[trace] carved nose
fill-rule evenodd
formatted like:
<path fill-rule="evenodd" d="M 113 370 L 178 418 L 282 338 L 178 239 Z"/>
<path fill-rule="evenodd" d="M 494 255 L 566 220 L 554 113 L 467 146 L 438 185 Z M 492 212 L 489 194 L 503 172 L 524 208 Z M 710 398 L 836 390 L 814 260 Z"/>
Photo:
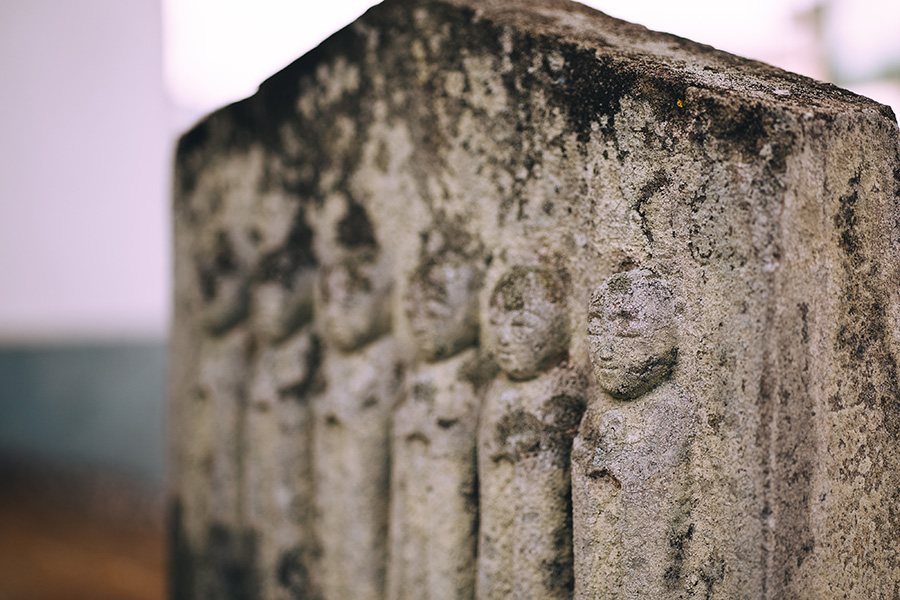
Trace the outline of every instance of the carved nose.
<path fill-rule="evenodd" d="M 608 343 L 604 343 L 599 346 L 597 350 L 596 355 L 601 361 L 610 361 L 614 358 L 614 354 L 612 346 Z"/>
<path fill-rule="evenodd" d="M 498 334 L 497 339 L 497 344 L 499 348 L 504 349 L 508 349 L 512 343 L 512 337 L 507 332 L 503 331 Z"/>

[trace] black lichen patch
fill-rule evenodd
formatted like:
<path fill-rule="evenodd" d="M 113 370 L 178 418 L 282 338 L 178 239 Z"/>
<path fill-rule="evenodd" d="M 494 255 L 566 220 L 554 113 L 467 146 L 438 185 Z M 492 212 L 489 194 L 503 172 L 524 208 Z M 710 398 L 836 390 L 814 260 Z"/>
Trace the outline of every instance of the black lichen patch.
<path fill-rule="evenodd" d="M 859 198 L 858 191 L 854 190 L 846 196 L 842 196 L 839 201 L 840 207 L 834 218 L 834 224 L 840 233 L 839 245 L 848 257 L 853 258 L 859 251 L 859 238 L 856 230 L 857 224 L 856 208 Z"/>
<path fill-rule="evenodd" d="M 616 489 L 622 489 L 622 484 L 620 480 L 606 468 L 594 468 L 589 470 L 587 474 L 592 480 L 604 482 L 607 484 L 611 485 Z"/>
<path fill-rule="evenodd" d="M 237 257 L 230 239 L 226 232 L 221 231 L 216 234 L 215 245 L 211 256 L 199 256 L 195 260 L 201 295 L 205 302 L 209 302 L 216 298 L 218 290 L 218 282 L 221 277 L 232 275 L 238 272 L 239 268 Z"/>
<path fill-rule="evenodd" d="M 410 279 L 421 282 L 433 282 L 435 270 L 444 265 L 451 265 L 459 268 L 469 264 L 475 272 L 473 277 L 469 280 L 468 291 L 477 292 L 483 284 L 484 271 L 479 267 L 485 254 L 483 242 L 467 228 L 463 219 L 449 217 L 440 211 L 434 211 L 431 231 L 422 232 L 418 263 Z"/>
<path fill-rule="evenodd" d="M 651 198 L 669 184 L 669 180 L 668 176 L 664 170 L 660 169 L 655 172 L 648 182 L 646 182 L 639 191 L 633 207 L 638 214 L 641 220 L 641 229 L 648 243 L 652 246 L 654 239 L 652 229 L 648 219 L 648 206 Z"/>
<path fill-rule="evenodd" d="M 426 382 L 417 382 L 412 386 L 411 395 L 411 399 L 413 402 L 423 404 L 429 407 L 433 406 L 437 395 L 437 390 L 435 386 Z"/>
<path fill-rule="evenodd" d="M 857 391 L 854 401 L 845 396 L 840 404 L 847 406 L 861 403 L 873 409 L 880 409 L 883 416 L 883 427 L 894 439 L 900 441 L 900 380 L 898 367 L 889 346 L 891 332 L 888 323 L 888 316 L 881 300 L 870 297 L 870 292 L 862 288 L 867 285 L 859 280 L 849 285 L 845 294 L 846 299 L 851 301 L 851 313 L 842 320 L 837 337 L 837 344 L 848 364 L 848 369 L 866 380 L 854 381 Z"/>
<path fill-rule="evenodd" d="M 369 248 L 378 249 L 378 243 L 374 234 L 374 228 L 366 210 L 362 205 L 352 199 L 348 199 L 347 212 L 337 225 L 337 240 L 345 247 L 349 249 Z"/>
<path fill-rule="evenodd" d="M 675 521 L 668 537 L 669 547 L 668 558 L 669 564 L 664 575 L 666 585 L 673 589 L 680 589 L 683 576 L 684 566 L 693 534 L 694 528 L 692 523 L 688 523 L 686 527 L 684 523 Z"/>
<path fill-rule="evenodd" d="M 516 410 L 504 415 L 496 426 L 494 433 L 495 442 L 501 451 L 491 458 L 495 460 L 504 459 L 515 462 L 528 459 L 539 454 L 552 458 L 553 464 L 563 469 L 568 469 L 572 440 L 577 428 L 572 422 L 562 423 L 548 422 L 529 412 L 521 410 Z"/>
<path fill-rule="evenodd" d="M 713 597 L 717 587 L 725 580 L 726 566 L 724 558 L 716 556 L 712 556 L 707 563 L 701 569 L 698 574 L 699 582 L 703 587 L 703 599 L 709 600 Z"/>
<path fill-rule="evenodd" d="M 534 295 L 541 295 L 550 302 L 555 304 L 565 302 L 566 297 L 564 286 L 555 273 L 546 268 L 527 266 L 514 266 L 501 278 L 495 286 L 491 298 L 491 306 L 501 307 L 507 311 L 524 310 L 528 298 Z"/>
<path fill-rule="evenodd" d="M 303 546 L 297 546 L 283 553 L 278 561 L 277 572 L 277 579 L 280 586 L 286 590 L 292 598 L 304 599 L 314 597 L 309 571 L 310 554 Z"/>
<path fill-rule="evenodd" d="M 872 226 L 862 222 L 860 215 L 869 209 L 863 203 L 860 187 L 860 179 L 858 175 L 848 180 L 847 191 L 839 197 L 833 221 L 838 244 L 844 254 L 844 280 L 841 297 L 841 318 L 837 328 L 836 345 L 847 373 L 853 374 L 850 380 L 844 382 L 842 396 L 836 404 L 847 407 L 862 404 L 882 412 L 884 429 L 895 441 L 900 439 L 900 371 L 890 347 L 891 331 L 890 317 L 887 310 L 888 300 L 878 286 L 872 286 L 871 281 L 881 281 L 880 259 L 869 246 L 868 240 L 880 240 L 879 236 L 865 236 L 863 229 Z M 870 388 L 872 393 L 863 393 Z"/>
<path fill-rule="evenodd" d="M 330 289 L 329 275 L 331 271 L 341 269 L 346 277 L 344 284 L 347 288 L 340 293 L 361 293 L 366 294 L 372 292 L 375 288 L 373 280 L 372 268 L 379 261 L 379 256 L 376 250 L 367 247 L 346 253 L 339 262 L 322 268 L 318 287 L 323 300 L 327 303 L 331 300 L 333 291 L 339 291 Z"/>
<path fill-rule="evenodd" d="M 808 321 L 809 315 L 809 305 L 804 302 L 797 305 L 798 310 L 800 313 L 802 323 L 801 334 L 801 341 L 804 345 L 809 343 L 809 325 Z"/>
<path fill-rule="evenodd" d="M 719 434 L 720 425 L 723 420 L 723 415 L 716 413 L 712 413 L 707 416 L 707 424 L 712 430 L 715 434 Z"/>
<path fill-rule="evenodd" d="M 252 102 L 248 99 L 225 107 L 209 115 L 180 138 L 176 146 L 175 207 L 176 211 L 185 206 L 185 202 L 193 193 L 197 187 L 200 173 L 211 165 L 216 155 L 223 154 L 223 148 L 227 148 L 231 152 L 239 152 L 254 144 L 258 134 L 250 123 L 249 115 L 254 111 Z"/>
<path fill-rule="evenodd" d="M 261 597 L 256 566 L 257 543 L 255 534 L 250 531 L 237 531 L 222 523 L 213 523 L 209 527 L 204 549 L 198 561 L 196 598 L 219 598 L 231 600 L 255 600 Z"/>
<path fill-rule="evenodd" d="M 324 355 L 323 346 L 318 336 L 312 336 L 310 349 L 305 356 L 306 364 L 305 375 L 302 380 L 291 385 L 278 389 L 280 399 L 293 401 L 304 405 L 308 404 L 313 395 L 324 387 L 324 377 L 320 370 Z"/>
<path fill-rule="evenodd" d="M 317 47 L 262 83 L 254 96 L 225 107 L 208 116 L 180 138 L 176 153 L 175 207 L 178 211 L 198 186 L 200 173 L 223 155 L 243 153 L 252 148 L 260 149 L 269 157 L 279 157 L 283 162 L 266 167 L 278 170 L 283 189 L 303 202 L 321 202 L 321 195 L 314 181 L 306 180 L 298 175 L 295 165 L 302 165 L 317 176 L 325 170 L 337 170 L 342 173 L 341 184 L 346 186 L 347 176 L 359 162 L 362 144 L 352 144 L 342 152 L 334 151 L 333 140 L 339 139 L 335 127 L 335 114 L 349 115 L 357 127 L 372 120 L 369 104 L 360 99 L 373 96 L 372 83 L 367 70 L 361 69 L 357 88 L 326 106 L 317 106 L 318 114 L 308 120 L 298 109 L 297 100 L 303 95 L 319 98 L 325 96 L 323 83 L 317 81 L 316 72 L 323 65 L 332 65 L 341 61 L 351 65 L 363 65 L 372 54 L 367 36 L 353 27 L 347 27 L 333 35 Z M 317 145 L 308 140 L 319 140 Z"/>
<path fill-rule="evenodd" d="M 317 260 L 312 248 L 313 232 L 306 220 L 306 216 L 304 210 L 298 210 L 285 243 L 273 252 L 266 255 L 261 258 L 256 276 L 260 281 L 275 281 L 288 289 L 294 289 L 296 274 L 303 269 L 311 269 L 316 267 Z"/>
<path fill-rule="evenodd" d="M 698 147 L 713 144 L 742 162 L 756 162 L 764 158 L 771 173 L 777 174 L 785 171 L 787 158 L 793 151 L 797 134 L 786 127 L 785 115 L 780 113 L 775 107 L 759 102 L 750 102 L 745 98 L 707 95 L 698 99 L 691 107 L 690 114 L 694 120 L 691 134 Z"/>
<path fill-rule="evenodd" d="M 610 294 L 629 294 L 632 290 L 632 282 L 631 273 L 623 272 L 625 273 L 619 273 L 610 278 L 607 285 Z"/>
<path fill-rule="evenodd" d="M 572 439 L 576 433 L 586 406 L 586 398 L 579 396 L 575 396 L 568 394 L 557 394 L 550 399 L 547 403 L 544 410 L 544 420 L 552 424 L 562 433 Z"/>
<path fill-rule="evenodd" d="M 543 588 L 555 598 L 572 597 L 575 585 L 573 552 L 572 551 L 572 519 L 571 496 L 567 494 L 566 518 L 565 522 L 551 533 L 552 537 L 554 550 L 552 558 L 542 561 L 541 570 L 544 580 Z"/>
<path fill-rule="evenodd" d="M 641 211 L 640 207 L 644 204 L 655 194 L 664 188 L 669 183 L 669 179 L 665 170 L 659 169 L 653 175 L 642 187 L 638 194 L 638 197 L 635 204 L 635 210 Z"/>
<path fill-rule="evenodd" d="M 618 111 L 621 97 L 633 91 L 638 75 L 633 71 L 624 71 L 608 61 L 598 61 L 594 53 L 572 45 L 559 45 L 565 60 L 566 85 L 556 88 L 560 103 L 567 108 L 580 142 L 587 143 L 590 139 L 591 125 L 600 121 L 603 116 L 608 116 L 607 124 L 611 129 L 614 125 L 614 115 Z"/>
<path fill-rule="evenodd" d="M 495 442 L 502 450 L 502 458 L 516 461 L 524 456 L 536 453 L 541 450 L 541 443 L 545 426 L 535 415 L 522 410 L 518 410 L 503 416 L 497 425 L 494 434 Z M 496 460 L 499 457 L 492 457 Z"/>
<path fill-rule="evenodd" d="M 442 429 L 448 429 L 459 423 L 459 418 L 438 418 L 437 423 L 438 427 Z"/>
<path fill-rule="evenodd" d="M 493 359 L 489 356 L 479 352 L 475 356 L 464 362 L 457 374 L 457 378 L 461 381 L 467 382 L 473 386 L 476 391 L 480 391 L 486 388 L 489 383 L 497 376 L 500 371 L 499 367 Z"/>
<path fill-rule="evenodd" d="M 742 149 L 744 153 L 751 155 L 758 153 L 761 148 L 760 142 L 766 135 L 766 120 L 772 118 L 761 104 L 747 104 L 743 102 L 733 104 L 707 98 L 701 101 L 706 121 L 706 129 L 715 138 L 736 145 Z"/>

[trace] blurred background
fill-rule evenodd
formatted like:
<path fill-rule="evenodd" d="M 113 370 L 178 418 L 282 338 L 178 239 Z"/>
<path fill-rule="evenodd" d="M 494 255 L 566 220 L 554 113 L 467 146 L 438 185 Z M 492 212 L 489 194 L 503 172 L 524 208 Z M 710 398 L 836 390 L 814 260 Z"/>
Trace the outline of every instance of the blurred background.
<path fill-rule="evenodd" d="M 162 500 L 165 486 L 165 396 L 166 340 L 171 296 L 169 204 L 170 167 L 176 136 L 207 112 L 253 93 L 257 84 L 375 4 L 369 0 L 322 2 L 299 0 L 3 0 L 0 4 L 0 335 L 0 599 L 163 598 Z M 837 84 L 900 109 L 900 3 L 895 0 L 759 0 L 737 4 L 711 0 L 592 0 L 586 3 L 607 13 Z"/>

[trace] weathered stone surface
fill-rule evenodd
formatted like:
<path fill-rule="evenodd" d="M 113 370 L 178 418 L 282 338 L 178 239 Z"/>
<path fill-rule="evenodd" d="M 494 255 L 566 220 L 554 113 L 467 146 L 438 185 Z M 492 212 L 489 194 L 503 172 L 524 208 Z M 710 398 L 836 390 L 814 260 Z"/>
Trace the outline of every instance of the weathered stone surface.
<path fill-rule="evenodd" d="M 891 110 L 845 91 L 556 0 L 388 0 L 263 84 L 256 95 L 209 116 L 180 140 L 175 191 L 176 294 L 172 373 L 173 596 L 179 598 L 748 598 L 896 598 L 900 596 L 900 169 L 897 123 Z"/>
<path fill-rule="evenodd" d="M 584 417 L 573 450 L 573 506 L 575 566 L 579 598 L 633 597 L 676 598 L 682 594 L 681 569 L 693 536 L 693 507 L 697 490 L 692 489 L 690 440 L 699 428 L 691 399 L 670 375 L 677 358 L 676 303 L 670 286 L 647 270 L 631 270 L 612 276 L 597 288 L 591 298 L 588 332 L 594 376 L 599 388 Z"/>
<path fill-rule="evenodd" d="M 567 318 L 568 295 L 561 275 L 543 267 L 526 267 L 515 265 L 499 279 L 490 297 L 484 341 L 503 373 L 490 386 L 482 408 L 478 439 L 478 456 L 480 532 L 478 551 L 478 598 L 571 598 L 573 592 L 571 497 L 569 465 L 572 439 L 583 411 L 586 382 L 577 369 L 567 366 L 569 336 Z"/>
<path fill-rule="evenodd" d="M 478 293 L 483 275 L 480 248 L 469 244 L 464 236 L 451 239 L 439 232 L 431 232 L 421 261 L 409 280 L 403 309 L 409 322 L 420 363 L 408 373 L 404 393 L 393 413 L 390 502 L 390 544 L 387 598 L 430 597 L 471 598 L 474 592 L 478 518 L 476 451 L 476 434 L 482 394 L 478 380 L 468 375 L 482 358 L 473 347 L 478 339 Z"/>

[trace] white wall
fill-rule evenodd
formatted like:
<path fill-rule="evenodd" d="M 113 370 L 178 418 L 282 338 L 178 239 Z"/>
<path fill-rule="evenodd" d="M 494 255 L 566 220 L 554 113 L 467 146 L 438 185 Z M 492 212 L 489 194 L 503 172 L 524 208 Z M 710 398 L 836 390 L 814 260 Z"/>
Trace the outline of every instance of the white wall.
<path fill-rule="evenodd" d="M 168 316 L 169 288 L 168 179 L 170 134 L 162 78 L 161 11 L 157 0 L 1 0 L 0 5 L 0 297 L 0 340 L 163 336 Z"/>

